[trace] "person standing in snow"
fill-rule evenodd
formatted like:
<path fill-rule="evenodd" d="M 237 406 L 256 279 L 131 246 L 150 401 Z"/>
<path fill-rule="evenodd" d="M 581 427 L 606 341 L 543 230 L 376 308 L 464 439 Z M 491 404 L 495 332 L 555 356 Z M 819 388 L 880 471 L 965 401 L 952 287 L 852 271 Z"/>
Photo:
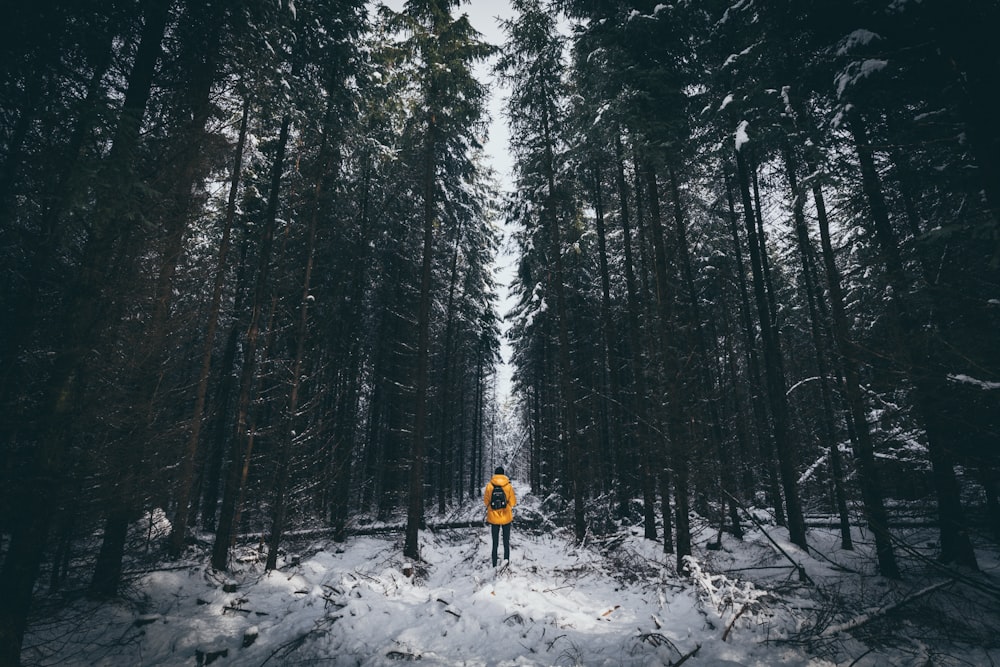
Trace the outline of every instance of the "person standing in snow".
<path fill-rule="evenodd" d="M 498 563 L 498 544 L 501 531 L 503 535 L 504 561 L 509 563 L 510 555 L 510 542 L 511 524 L 513 520 L 512 508 L 516 505 L 516 497 L 510 480 L 504 473 L 503 467 L 497 467 L 493 476 L 484 491 L 484 502 L 487 508 L 486 522 L 491 525 L 492 541 L 492 563 L 495 568 Z"/>

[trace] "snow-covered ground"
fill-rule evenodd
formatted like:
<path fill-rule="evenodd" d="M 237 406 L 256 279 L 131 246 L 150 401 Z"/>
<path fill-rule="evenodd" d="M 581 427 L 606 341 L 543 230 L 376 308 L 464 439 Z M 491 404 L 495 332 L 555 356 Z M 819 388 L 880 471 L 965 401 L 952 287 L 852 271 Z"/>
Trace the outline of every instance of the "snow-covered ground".
<path fill-rule="evenodd" d="M 202 563 L 171 570 L 172 564 L 133 578 L 124 602 L 100 604 L 77 600 L 32 626 L 23 658 L 25 665 L 382 665 L 417 660 L 426 665 L 673 665 L 829 665 L 992 664 L 1000 662 L 1000 649 L 989 648 L 968 634 L 946 643 L 920 631 L 913 619 L 892 617 L 900 632 L 875 644 L 864 644 L 842 626 L 863 619 L 859 632 L 880 624 L 881 606 L 905 598 L 918 588 L 844 570 L 865 562 L 863 552 L 848 563 L 832 531 L 811 530 L 810 538 L 818 547 L 816 557 L 804 555 L 782 539 L 782 529 L 767 530 L 802 568 L 806 582 L 759 529 L 740 543 L 725 535 L 720 551 L 703 548 L 717 536 L 708 529 L 702 530 L 691 577 L 679 577 L 660 543 L 644 540 L 638 528 L 626 528 L 603 540 L 575 547 L 569 534 L 549 526 L 530 531 L 514 526 L 510 570 L 497 577 L 490 565 L 489 529 L 478 527 L 421 532 L 421 564 L 404 560 L 399 535 L 355 537 L 341 546 L 322 540 L 301 541 L 284 556 L 277 571 L 265 572 L 252 547 L 244 547 L 232 574 L 216 573 Z M 524 513 L 538 512 L 538 501 L 527 494 L 520 500 Z M 996 553 L 992 554 L 984 582 L 997 581 Z M 938 610 L 969 603 L 967 589 L 956 602 L 936 602 Z M 982 615 L 985 637 L 995 613 Z M 943 588 L 915 600 L 937 599 Z M 851 607 L 856 599 L 872 605 Z"/>

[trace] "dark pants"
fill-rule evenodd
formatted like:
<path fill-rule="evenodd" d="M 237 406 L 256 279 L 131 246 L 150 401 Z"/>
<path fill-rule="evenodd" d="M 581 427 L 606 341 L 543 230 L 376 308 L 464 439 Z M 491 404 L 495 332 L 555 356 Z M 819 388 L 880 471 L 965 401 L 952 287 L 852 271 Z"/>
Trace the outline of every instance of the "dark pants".
<path fill-rule="evenodd" d="M 498 561 L 498 544 L 500 532 L 502 527 L 504 552 L 504 560 L 510 560 L 510 545 L 511 523 L 501 525 L 491 524 L 492 542 L 492 563 L 495 568 Z"/>

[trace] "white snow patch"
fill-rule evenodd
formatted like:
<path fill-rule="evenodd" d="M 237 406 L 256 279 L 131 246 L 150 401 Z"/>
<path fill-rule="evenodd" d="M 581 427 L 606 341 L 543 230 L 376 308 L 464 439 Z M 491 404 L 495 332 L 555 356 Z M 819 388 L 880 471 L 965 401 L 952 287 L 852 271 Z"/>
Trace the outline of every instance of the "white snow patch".
<path fill-rule="evenodd" d="M 888 61 L 881 59 L 867 59 L 850 63 L 844 70 L 839 73 L 835 79 L 838 98 L 843 96 L 844 91 L 850 86 L 863 79 L 883 69 L 888 66 Z"/>
<path fill-rule="evenodd" d="M 848 55 L 851 51 L 860 46 L 865 46 L 876 40 L 881 39 L 878 34 L 866 29 L 857 29 L 848 35 L 840 42 L 836 52 L 837 56 L 843 56 Z"/>
<path fill-rule="evenodd" d="M 973 385 L 985 390 L 995 390 L 1000 389 L 1000 382 L 986 381 L 977 379 L 964 374 L 950 374 L 946 377 L 951 381 L 956 383 Z"/>
<path fill-rule="evenodd" d="M 739 124 L 735 133 L 735 147 L 737 151 L 740 151 L 744 145 L 750 141 L 747 131 L 749 124 L 747 120 L 742 120 Z"/>

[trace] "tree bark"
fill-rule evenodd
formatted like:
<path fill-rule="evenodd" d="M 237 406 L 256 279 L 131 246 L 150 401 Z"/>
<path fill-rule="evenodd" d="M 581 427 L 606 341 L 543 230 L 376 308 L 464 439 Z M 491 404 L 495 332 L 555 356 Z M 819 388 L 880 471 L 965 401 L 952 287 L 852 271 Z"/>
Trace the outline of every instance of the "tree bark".
<path fill-rule="evenodd" d="M 850 339 L 849 328 L 839 270 L 836 265 L 825 203 L 819 183 L 813 182 L 812 189 L 817 213 L 823 259 L 829 292 L 834 339 L 842 360 L 844 375 L 844 390 L 853 426 L 852 441 L 859 468 L 859 484 L 862 494 L 866 518 L 876 540 L 876 556 L 880 571 L 885 577 L 900 578 L 900 573 L 896 561 L 888 528 L 888 519 L 880 489 L 873 445 L 866 412 L 853 344 Z"/>
<path fill-rule="evenodd" d="M 823 425 L 830 456 L 832 475 L 841 534 L 841 549 L 853 550 L 842 467 L 836 434 L 833 423 L 834 417 L 829 378 L 830 372 L 828 366 L 817 307 L 818 291 L 814 276 L 811 258 L 813 254 L 804 212 L 805 194 L 799 187 L 795 156 L 786 137 L 782 146 L 788 183 L 791 190 L 793 205 L 793 217 L 797 243 L 802 264 L 802 276 L 810 317 L 810 327 L 814 347 L 823 403 Z"/>
<path fill-rule="evenodd" d="M 862 183 L 880 253 L 885 262 L 887 278 L 892 289 L 892 314 L 902 337 L 905 370 L 913 383 L 917 407 L 923 418 L 932 470 L 932 478 L 937 496 L 941 539 L 941 560 L 979 569 L 971 542 L 954 470 L 954 461 L 943 420 L 935 403 L 938 397 L 947 391 L 947 384 L 940 369 L 927 367 L 927 353 L 917 348 L 927 346 L 926 336 L 916 320 L 907 297 L 909 285 L 885 202 L 872 150 L 863 121 L 855 111 L 848 122 L 855 141 L 861 167 Z"/>
<path fill-rule="evenodd" d="M 645 371 L 640 333 L 639 296 L 633 267 L 631 221 L 628 204 L 629 194 L 625 178 L 623 151 L 620 135 L 616 133 L 616 175 L 619 197 L 623 236 L 624 269 L 626 280 L 628 331 L 631 355 L 630 360 L 633 383 L 633 409 L 637 423 L 640 485 L 643 496 L 644 538 L 656 540 L 657 536 L 655 511 L 656 485 L 652 462 L 654 456 L 652 444 L 658 435 L 650 427 L 650 417 L 646 407 L 648 401 Z"/>
<path fill-rule="evenodd" d="M 559 216 L 557 212 L 554 147 L 554 138 L 551 131 L 551 120 L 546 106 L 542 121 L 545 157 L 546 197 L 542 212 L 547 227 L 552 268 L 549 274 L 549 281 L 556 299 L 556 320 L 558 339 L 557 347 L 561 401 L 564 417 L 564 433 L 567 461 L 567 469 L 574 508 L 573 513 L 574 534 L 577 542 L 583 542 L 586 530 L 580 460 L 581 453 L 580 436 L 577 425 L 576 391 L 570 355 L 568 315 L 566 301 Z"/>
<path fill-rule="evenodd" d="M 610 421 L 611 440 L 607 449 L 612 458 L 618 490 L 618 511 L 621 516 L 626 516 L 630 490 L 625 482 L 628 457 L 622 421 L 622 411 L 623 397 L 621 389 L 620 364 L 616 347 L 618 336 L 612 315 L 606 234 L 601 176 L 596 168 L 592 187 L 595 206 L 595 218 L 598 241 L 598 254 L 601 285 L 601 311 L 602 337 L 610 401 L 605 401 L 608 406 Z"/>
<path fill-rule="evenodd" d="M 673 472 L 674 504 L 677 567 L 679 571 L 683 568 L 683 558 L 691 554 L 688 470 L 689 463 L 688 448 L 691 439 L 685 440 L 682 434 L 687 433 L 687 420 L 683 414 L 681 365 L 679 357 L 680 347 L 684 345 L 680 328 L 675 321 L 676 291 L 671 284 L 670 273 L 670 264 L 667 257 L 665 235 L 660 205 L 660 198 L 656 170 L 648 159 L 643 167 L 649 210 L 650 233 L 653 246 L 653 261 L 655 277 L 657 314 L 659 319 L 661 346 L 661 356 L 663 360 L 667 426 L 668 458 Z M 661 494 L 665 517 L 669 504 L 668 496 Z"/>
<path fill-rule="evenodd" d="M 732 188 L 731 178 L 727 175 L 725 179 L 726 183 L 730 233 L 732 238 L 735 263 L 735 270 L 740 297 L 739 310 L 744 344 L 743 348 L 748 377 L 750 405 L 760 458 L 767 483 L 767 493 L 775 509 L 777 525 L 786 525 L 780 486 L 774 463 L 774 453 L 773 433 L 770 428 L 761 379 L 762 375 L 754 330 L 753 319 L 741 242 L 739 237 L 738 220 Z M 747 488 L 756 488 L 752 485 Z"/>
<path fill-rule="evenodd" d="M 719 499 L 722 507 L 729 507 L 729 517 L 734 537 L 742 538 L 743 532 L 736 505 L 728 501 L 728 497 L 739 497 L 739 492 L 736 483 L 733 461 L 722 433 L 722 418 L 719 411 L 716 380 L 712 370 L 713 364 L 704 328 L 694 277 L 685 220 L 676 173 L 672 168 L 668 172 L 674 211 L 680 267 L 689 298 L 690 317 L 688 326 L 693 331 L 699 360 L 696 379 L 702 386 L 702 399 L 707 403 L 712 445 L 719 463 L 722 494 Z"/>
<path fill-rule="evenodd" d="M 433 244 L 433 233 L 436 211 L 436 169 L 437 133 L 434 113 L 430 112 L 428 116 L 427 139 L 425 154 L 423 189 L 424 204 L 423 219 L 423 242 L 418 325 L 416 394 L 414 425 L 410 455 L 409 492 L 406 533 L 403 553 L 405 557 L 419 560 L 419 530 L 424 520 L 424 474 L 425 440 L 427 409 L 430 323 Z"/>
<path fill-rule="evenodd" d="M 235 521 L 241 489 L 241 477 L 245 468 L 249 466 L 253 440 L 250 417 L 250 406 L 255 375 L 262 314 L 270 286 L 270 267 L 286 148 L 290 131 L 291 117 L 287 114 L 282 122 L 271 170 L 269 195 L 259 250 L 258 266 L 249 326 L 244 343 L 244 358 L 242 368 L 236 425 L 230 450 L 229 469 L 226 476 L 212 556 L 212 568 L 223 571 L 228 569 L 229 550 L 235 538 Z"/>
<path fill-rule="evenodd" d="M 247 133 L 250 104 L 250 97 L 246 95 L 244 101 L 222 236 L 219 246 L 215 278 L 207 325 L 196 393 L 195 407 L 191 422 L 186 446 L 181 460 L 176 498 L 177 504 L 168 543 L 168 551 L 173 558 L 180 556 L 186 537 L 188 516 L 194 477 L 195 463 L 198 453 L 200 434 L 207 397 L 215 335 L 219 319 L 222 294 L 225 282 L 226 266 L 242 171 L 242 162 Z"/>
<path fill-rule="evenodd" d="M 751 266 L 754 278 L 754 289 L 764 348 L 764 359 L 775 446 L 787 514 L 789 536 L 792 542 L 804 549 L 808 549 L 805 525 L 797 485 L 798 478 L 791 439 L 787 395 L 787 388 L 778 332 L 766 292 L 761 247 L 756 228 L 753 203 L 750 196 L 750 181 L 743 150 L 736 150 L 736 159 L 750 248 Z"/>

